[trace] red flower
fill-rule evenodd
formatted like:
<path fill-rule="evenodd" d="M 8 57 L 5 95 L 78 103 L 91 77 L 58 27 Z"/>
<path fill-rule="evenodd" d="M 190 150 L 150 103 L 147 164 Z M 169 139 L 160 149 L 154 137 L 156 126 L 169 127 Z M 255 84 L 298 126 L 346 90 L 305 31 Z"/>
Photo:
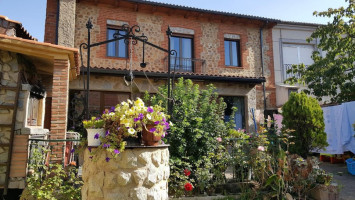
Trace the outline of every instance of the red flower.
<path fill-rule="evenodd" d="M 184 186 L 186 191 L 192 191 L 193 187 L 191 183 L 186 183 Z"/>
<path fill-rule="evenodd" d="M 190 172 L 187 168 L 186 170 L 185 168 L 184 173 L 187 177 L 188 176 L 191 174 L 191 170 Z"/>

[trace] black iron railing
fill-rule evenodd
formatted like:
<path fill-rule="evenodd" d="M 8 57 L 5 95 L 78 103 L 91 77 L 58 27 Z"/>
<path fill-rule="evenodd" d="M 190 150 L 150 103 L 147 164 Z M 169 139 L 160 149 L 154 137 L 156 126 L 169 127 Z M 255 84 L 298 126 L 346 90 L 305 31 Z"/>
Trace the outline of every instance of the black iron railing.
<path fill-rule="evenodd" d="M 74 154 L 74 150 L 79 146 L 80 140 L 78 139 L 46 139 L 32 138 L 30 139 L 29 140 L 29 155 L 28 164 L 31 164 L 33 161 L 32 157 L 35 150 L 35 149 L 41 152 L 43 160 L 43 164 L 56 163 L 60 162 L 61 163 L 62 163 L 64 167 L 68 165 L 74 165 L 78 167 L 78 155 Z"/>
<path fill-rule="evenodd" d="M 174 67 L 176 72 L 184 72 L 201 73 L 205 73 L 205 60 L 201 59 L 191 58 L 187 58 L 171 56 L 170 58 L 171 58 L 170 70 L 174 71 Z M 168 57 L 166 57 L 165 56 L 164 61 L 166 64 L 167 66 Z"/>

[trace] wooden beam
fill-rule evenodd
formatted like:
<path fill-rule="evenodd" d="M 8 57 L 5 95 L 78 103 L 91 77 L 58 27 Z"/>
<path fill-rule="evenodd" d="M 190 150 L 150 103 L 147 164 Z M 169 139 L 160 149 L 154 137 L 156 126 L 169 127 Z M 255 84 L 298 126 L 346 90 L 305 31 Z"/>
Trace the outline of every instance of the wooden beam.
<path fill-rule="evenodd" d="M 134 9 L 137 13 L 139 10 L 138 4 L 135 4 L 135 7 Z"/>

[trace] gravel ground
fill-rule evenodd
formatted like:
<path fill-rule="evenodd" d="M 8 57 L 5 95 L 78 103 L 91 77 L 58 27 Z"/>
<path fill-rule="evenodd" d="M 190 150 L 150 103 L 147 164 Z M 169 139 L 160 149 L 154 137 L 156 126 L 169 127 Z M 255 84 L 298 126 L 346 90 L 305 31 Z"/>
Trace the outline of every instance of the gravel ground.
<path fill-rule="evenodd" d="M 340 192 L 339 194 L 340 200 L 355 200 L 355 175 L 350 175 L 352 174 L 348 173 L 346 164 L 331 164 L 328 162 L 324 162 L 319 166 L 323 169 L 328 172 L 333 174 L 333 182 L 337 183 L 340 187 Z M 342 172 L 342 175 L 338 174 Z"/>

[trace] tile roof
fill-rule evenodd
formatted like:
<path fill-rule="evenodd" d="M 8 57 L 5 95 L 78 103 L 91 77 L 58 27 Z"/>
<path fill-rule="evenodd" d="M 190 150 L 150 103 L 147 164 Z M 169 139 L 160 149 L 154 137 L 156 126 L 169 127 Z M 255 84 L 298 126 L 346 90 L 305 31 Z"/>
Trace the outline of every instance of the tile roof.
<path fill-rule="evenodd" d="M 45 47 L 54 48 L 58 50 L 62 50 L 69 51 L 74 53 L 74 60 L 77 74 L 79 74 L 80 70 L 79 65 L 79 54 L 78 49 L 74 48 L 67 47 L 53 44 L 43 42 L 39 42 L 34 40 L 27 39 L 16 37 L 9 36 L 2 34 L 0 34 L 0 39 L 8 39 L 18 41 L 23 43 L 24 44 L 30 44 L 37 45 Z M 1 49 L 1 45 L 0 47 Z"/>
<path fill-rule="evenodd" d="M 264 21 L 274 22 L 278 22 L 281 20 L 270 18 L 262 17 L 250 15 L 240 14 L 236 13 L 228 12 L 213 10 L 204 9 L 186 6 L 174 4 L 164 3 L 147 0 L 126 0 L 124 1 L 135 3 L 145 4 L 148 5 L 159 6 L 169 8 L 180 9 L 189 11 L 193 11 L 206 13 L 222 15 L 234 17 L 244 18 L 248 19 L 252 19 Z"/>
<path fill-rule="evenodd" d="M 258 83 L 265 82 L 265 77 L 259 77 L 243 76 L 235 75 L 227 74 L 229 75 L 217 74 L 198 73 L 186 72 L 176 72 L 175 75 L 177 77 L 185 77 L 193 79 L 216 80 L 216 81 L 221 80 L 228 80 L 234 82 L 253 82 Z M 128 69 L 124 69 L 120 68 L 116 69 L 101 67 L 91 67 L 91 72 L 94 73 L 112 74 L 121 75 L 127 74 L 129 71 Z M 149 76 L 163 77 L 167 77 L 168 73 L 165 71 L 150 70 L 142 69 L 136 70 L 138 69 L 134 70 L 133 69 L 133 73 L 140 76 L 144 75 L 144 72 Z M 86 67 L 81 69 L 85 72 L 86 72 Z M 171 76 L 173 75 L 172 73 Z"/>
<path fill-rule="evenodd" d="M 16 28 L 15 26 L 16 32 L 16 37 L 18 37 L 31 40 L 36 40 L 37 42 L 37 39 L 35 38 L 23 27 L 21 22 L 9 19 L 7 16 L 0 15 L 0 19 L 3 20 L 16 24 Z"/>

